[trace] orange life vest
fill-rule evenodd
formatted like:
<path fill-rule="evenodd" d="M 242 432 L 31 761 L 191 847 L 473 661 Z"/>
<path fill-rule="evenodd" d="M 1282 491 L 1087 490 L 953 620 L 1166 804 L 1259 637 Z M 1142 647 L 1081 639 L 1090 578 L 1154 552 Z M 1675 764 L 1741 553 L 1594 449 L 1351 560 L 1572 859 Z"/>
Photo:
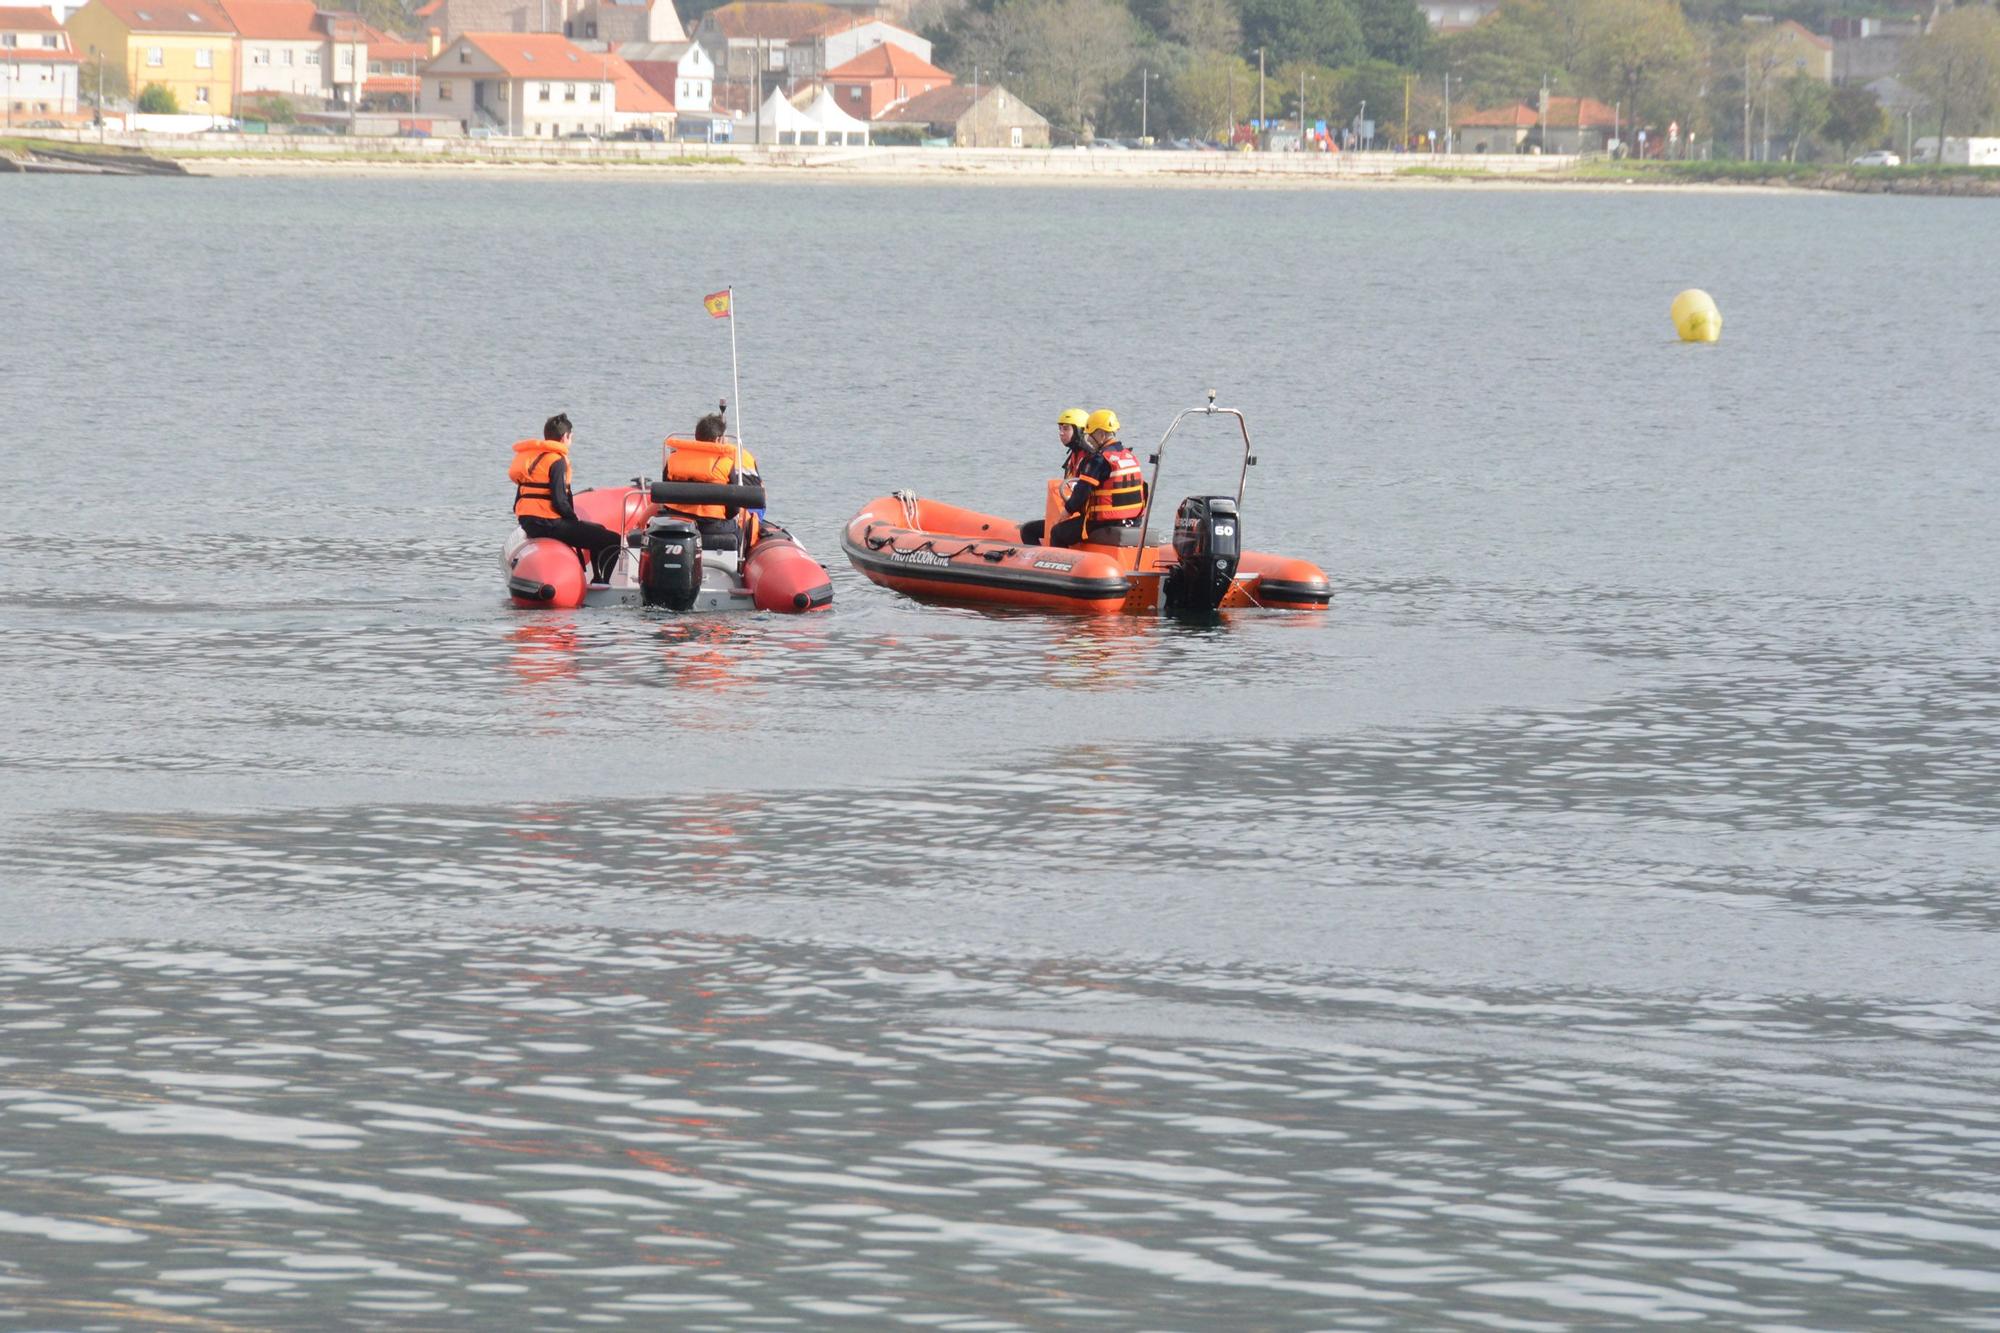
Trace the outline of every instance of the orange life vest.
<path fill-rule="evenodd" d="M 1143 471 L 1135 455 L 1115 438 L 1099 449 L 1098 453 L 1110 466 L 1109 475 L 1094 487 L 1086 512 L 1086 527 L 1140 518 L 1145 508 L 1145 485 Z"/>
<path fill-rule="evenodd" d="M 737 445 L 729 440 L 702 441 L 687 437 L 668 437 L 665 442 L 668 452 L 664 480 L 675 481 L 728 484 L 737 462 Z M 677 505 L 671 507 L 673 512 L 698 518 L 719 519 L 727 516 L 725 507 L 718 505 Z M 757 465 L 753 454 L 745 448 L 741 455 L 743 476 L 746 480 L 757 475 Z"/>
<path fill-rule="evenodd" d="M 568 461 L 568 442 L 534 439 L 516 441 L 508 477 L 516 483 L 515 516 L 559 520 L 561 515 L 553 504 L 553 490 L 550 483 L 550 471 L 555 461 Z"/>

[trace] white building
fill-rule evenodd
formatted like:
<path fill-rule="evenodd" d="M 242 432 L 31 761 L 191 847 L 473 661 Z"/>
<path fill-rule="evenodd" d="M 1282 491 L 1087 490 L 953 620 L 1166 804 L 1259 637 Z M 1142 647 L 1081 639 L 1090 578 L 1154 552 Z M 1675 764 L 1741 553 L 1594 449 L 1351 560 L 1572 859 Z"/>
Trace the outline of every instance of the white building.
<path fill-rule="evenodd" d="M 706 116 L 712 108 L 715 68 L 706 50 L 697 43 L 685 40 L 677 42 L 628 42 L 618 47 L 618 53 L 648 85 L 665 97 L 676 112 Z"/>
<path fill-rule="evenodd" d="M 1477 26 L 1501 7 L 1499 0 L 1442 0 L 1442 2 L 1425 2 L 1418 5 L 1434 31 L 1446 34 Z"/>
<path fill-rule="evenodd" d="M 57 21 L 51 9 L 43 8 L 0 7 L 0 106 L 14 123 L 44 117 L 76 117 L 80 115 L 78 92 L 80 59 L 71 48 L 68 34 Z"/>
<path fill-rule="evenodd" d="M 484 128 L 506 135 L 551 138 L 581 131 L 595 134 L 616 128 L 612 58 L 607 51 L 590 52 L 557 34 L 465 33 L 454 40 L 423 68 L 418 114 L 461 121 L 469 131 Z"/>
<path fill-rule="evenodd" d="M 239 33 L 236 47 L 238 95 L 273 94 L 319 100 L 331 97 L 325 68 L 328 40 L 313 0 L 215 0 Z"/>

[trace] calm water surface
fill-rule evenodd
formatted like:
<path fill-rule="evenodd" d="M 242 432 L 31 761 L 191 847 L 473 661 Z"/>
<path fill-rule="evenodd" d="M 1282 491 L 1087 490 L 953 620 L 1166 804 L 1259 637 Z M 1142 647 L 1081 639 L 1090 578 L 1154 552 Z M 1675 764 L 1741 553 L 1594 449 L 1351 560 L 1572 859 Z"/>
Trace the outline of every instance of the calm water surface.
<path fill-rule="evenodd" d="M 0 522 L 0 1324 L 38 1328 L 570 1327 L 1055 1329 L 1602 1328 L 1691 1321 L 1750 1329 L 2000 1328 L 2000 474 L 1990 394 L 2000 280 L 1976 263 L 1996 224 L 1982 201 L 1472 190 L 1207 191 L 600 180 L 16 180 L 0 188 L 0 399 L 27 484 Z M 1318 560 L 1339 588 L 1330 617 L 1086 623 L 920 608 L 864 583 L 838 560 L 837 528 L 867 498 L 898 486 L 1026 517 L 1056 461 L 1055 411 L 1112 404 L 1142 442 L 1210 387 L 1248 412 L 1260 455 L 1245 512 L 1252 545 Z M 727 332 L 697 302 L 727 282 L 740 288 L 744 422 L 784 519 L 835 569 L 837 606 L 813 619 L 514 613 L 500 597 L 507 444 L 567 409 L 586 483 L 657 467 L 657 442 L 728 391 Z M 1665 307 L 1687 285 L 1714 291 L 1729 322 L 1719 347 L 1675 345 Z M 1220 433 L 1175 454 L 1174 496 L 1232 475 Z"/>

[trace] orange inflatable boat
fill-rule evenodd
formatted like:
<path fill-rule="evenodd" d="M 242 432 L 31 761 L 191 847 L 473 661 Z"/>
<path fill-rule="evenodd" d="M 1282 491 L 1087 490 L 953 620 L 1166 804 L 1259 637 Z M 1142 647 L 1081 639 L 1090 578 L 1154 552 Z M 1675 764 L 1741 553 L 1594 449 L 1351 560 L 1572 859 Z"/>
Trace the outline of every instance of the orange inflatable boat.
<path fill-rule="evenodd" d="M 898 491 L 871 501 L 848 524 L 841 542 L 852 564 L 872 581 L 920 600 L 1086 614 L 1201 612 L 1238 608 L 1324 611 L 1333 599 L 1323 570 L 1306 560 L 1242 550 L 1240 508 L 1248 468 L 1255 463 L 1242 413 L 1216 407 L 1212 391 L 1207 406 L 1179 413 L 1153 453 L 1146 511 L 1138 528 L 1099 528 L 1092 539 L 1068 548 L 1024 544 L 1018 522 Z M 1187 417 L 1233 417 L 1245 448 L 1235 496 L 1192 496 L 1182 501 L 1164 544 L 1152 544 L 1155 493 L 1167 444 Z M 1056 482 L 1051 481 L 1047 505 L 1051 525 L 1061 516 Z"/>

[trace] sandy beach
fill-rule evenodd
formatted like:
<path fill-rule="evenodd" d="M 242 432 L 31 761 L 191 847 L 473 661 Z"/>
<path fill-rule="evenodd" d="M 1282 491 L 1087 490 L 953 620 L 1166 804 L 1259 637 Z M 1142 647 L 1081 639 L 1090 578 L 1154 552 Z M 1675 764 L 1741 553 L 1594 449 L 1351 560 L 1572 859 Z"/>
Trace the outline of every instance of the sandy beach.
<path fill-rule="evenodd" d="M 1243 170 L 1209 171 L 1167 168 L 1106 171 L 1042 171 L 944 163 L 928 166 L 901 161 L 671 163 L 636 161 L 489 161 L 427 157 L 398 160 L 180 154 L 167 151 L 195 174 L 219 177 L 394 178 L 444 174 L 518 178 L 719 179 L 776 184 L 845 183 L 1101 188 L 1307 190 L 1334 189 L 1397 190 L 1547 190 L 1596 191 L 1618 189 L 1656 192 L 1799 194 L 1799 189 L 1770 185 L 1628 179 L 1583 179 L 1554 173 L 1420 174 L 1423 162 L 1406 163 L 1402 173 L 1343 171 L 1312 173 Z"/>

